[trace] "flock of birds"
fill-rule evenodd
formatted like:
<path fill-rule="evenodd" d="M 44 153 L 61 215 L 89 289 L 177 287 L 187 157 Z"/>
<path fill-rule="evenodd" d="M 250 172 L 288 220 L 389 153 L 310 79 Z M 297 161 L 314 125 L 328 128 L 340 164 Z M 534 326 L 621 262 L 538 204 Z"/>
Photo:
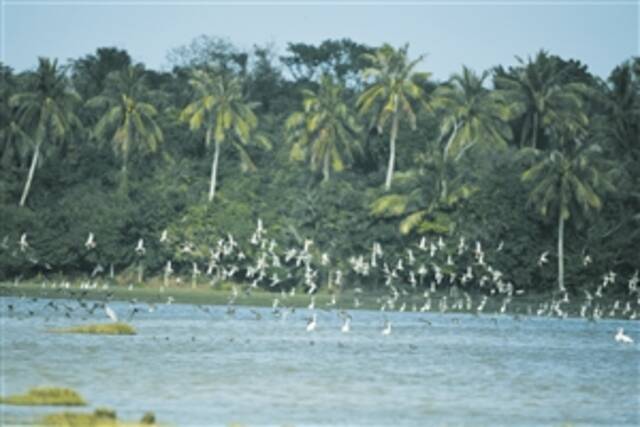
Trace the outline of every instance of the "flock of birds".
<path fill-rule="evenodd" d="M 606 317 L 637 319 L 640 309 L 639 275 L 637 270 L 629 277 L 623 295 L 614 285 L 621 280 L 613 270 L 604 274 L 600 283 L 578 291 L 585 297 L 571 296 L 567 289 L 560 289 L 544 301 L 526 304 L 526 290 L 515 286 L 508 276 L 492 264 L 505 247 L 501 241 L 494 250 L 486 250 L 480 241 L 468 242 L 462 236 L 452 244 L 441 237 L 431 240 L 424 237 L 400 253 L 386 253 L 380 243 L 373 243 L 370 251 L 336 262 L 329 253 L 316 249 L 312 240 L 304 239 L 296 246 L 281 249 L 277 241 L 269 236 L 260 218 L 245 248 L 230 234 L 210 246 L 177 241 L 164 229 L 157 242 L 178 255 L 177 260 L 168 259 L 163 268 L 163 284 L 159 291 L 164 293 L 171 283 L 182 283 L 182 277 L 175 272 L 174 261 L 183 271 L 188 265 L 193 286 L 205 278 L 212 287 L 224 282 L 232 282 L 227 303 L 227 314 L 235 314 L 235 305 L 241 293 L 248 295 L 260 289 L 270 291 L 273 315 L 280 316 L 296 311 L 292 299 L 297 293 L 306 295 L 310 315 L 305 330 L 312 333 L 317 327 L 316 298 L 321 287 L 329 300 L 322 309 L 334 309 L 342 319 L 341 333 L 350 333 L 352 318 L 346 308 L 361 308 L 366 296 L 362 284 L 378 289 L 374 296 L 368 295 L 385 317 L 381 335 L 391 335 L 393 326 L 383 313 L 388 311 L 441 312 L 467 312 L 477 315 L 484 313 L 512 314 L 517 321 L 523 315 L 565 318 L 571 314 L 593 321 Z M 100 308 L 114 322 L 119 318 L 108 302 L 114 295 L 109 293 L 110 281 L 102 264 L 97 264 L 87 279 L 78 285 L 79 290 L 70 294 L 88 314 Z M 28 256 L 36 264 L 35 251 L 29 243 L 27 233 L 23 233 L 13 250 Z M 107 292 L 105 301 L 90 303 L 85 299 L 93 288 Z M 141 265 L 147 251 L 144 239 L 139 239 L 133 250 Z M 95 251 L 98 246 L 96 236 L 90 231 L 84 245 L 86 251 Z M 72 287 L 69 282 L 45 283 L 41 287 L 69 291 Z M 617 342 L 634 343 L 621 327 L 614 337 Z M 544 268 L 549 262 L 549 252 L 543 252 L 537 260 L 538 268 Z M 6 236 L 0 245 L 5 250 L 12 249 Z M 582 260 L 585 267 L 594 261 L 588 253 Z M 142 309 L 133 303 L 129 319 Z M 68 318 L 74 310 L 67 305 L 61 305 Z M 46 306 L 58 310 L 59 306 L 51 300 Z M 113 280 L 114 270 L 112 265 L 108 274 Z M 149 304 L 148 311 L 154 311 L 155 305 Z M 7 308 L 11 314 L 15 307 L 11 305 Z M 197 306 L 207 312 L 207 306 Z M 252 309 L 257 318 L 262 315 Z M 142 268 L 138 279 L 142 282 Z M 168 296 L 167 304 L 174 300 Z"/>

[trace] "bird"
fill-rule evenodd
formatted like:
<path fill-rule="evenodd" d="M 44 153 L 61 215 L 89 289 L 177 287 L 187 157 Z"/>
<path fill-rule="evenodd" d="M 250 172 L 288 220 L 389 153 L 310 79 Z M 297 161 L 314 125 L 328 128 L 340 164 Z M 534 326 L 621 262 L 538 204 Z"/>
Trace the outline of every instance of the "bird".
<path fill-rule="evenodd" d="M 88 238 L 87 239 L 85 243 L 85 248 L 88 250 L 94 249 L 96 246 L 96 244 L 94 234 L 93 232 L 89 232 Z"/>
<path fill-rule="evenodd" d="M 346 316 L 343 324 L 341 328 L 341 332 L 343 333 L 347 333 L 350 332 L 350 328 L 351 318 Z"/>
<path fill-rule="evenodd" d="M 548 261 L 547 257 L 549 253 L 550 252 L 546 251 L 542 253 L 538 261 L 538 266 L 541 266 L 547 263 Z"/>
<path fill-rule="evenodd" d="M 615 341 L 621 343 L 627 344 L 631 344 L 634 342 L 633 339 L 624 333 L 624 328 L 620 327 L 617 332 L 615 336 Z"/>
<path fill-rule="evenodd" d="M 118 322 L 118 318 L 115 312 L 112 308 L 105 304 L 104 308 L 105 312 L 110 319 L 114 322 Z"/>
<path fill-rule="evenodd" d="M 22 233 L 19 243 L 20 248 L 21 252 L 27 251 L 26 250 L 28 247 L 29 249 L 29 244 L 27 241 L 27 235 L 26 233 Z"/>
<path fill-rule="evenodd" d="M 381 333 L 383 334 L 381 335 L 387 336 L 391 334 L 391 322 L 387 320 L 385 320 L 385 326 Z"/>
<path fill-rule="evenodd" d="M 306 331 L 309 332 L 311 332 L 315 330 L 317 322 L 317 317 L 316 313 L 313 313 L 312 317 L 308 322 L 306 327 Z"/>
<path fill-rule="evenodd" d="M 135 249 L 136 254 L 137 254 L 140 256 L 144 255 L 146 251 L 146 250 L 144 246 L 144 241 L 141 237 L 139 240 Z"/>
<path fill-rule="evenodd" d="M 168 241 L 168 232 L 166 229 L 162 231 L 160 239 L 160 242 L 163 243 L 167 241 Z"/>

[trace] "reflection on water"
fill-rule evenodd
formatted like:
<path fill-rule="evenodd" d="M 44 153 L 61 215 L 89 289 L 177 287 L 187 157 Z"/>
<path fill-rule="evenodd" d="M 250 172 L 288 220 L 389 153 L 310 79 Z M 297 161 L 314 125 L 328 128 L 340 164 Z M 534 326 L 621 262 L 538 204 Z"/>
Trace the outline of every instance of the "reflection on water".
<path fill-rule="evenodd" d="M 239 307 L 234 317 L 227 316 L 225 307 L 212 307 L 210 314 L 190 305 L 161 305 L 154 313 L 139 312 L 131 322 L 139 331 L 137 336 L 105 336 L 50 334 L 48 328 L 82 323 L 80 319 L 69 319 L 44 304 L 3 297 L 0 302 L 2 321 L 2 394 L 20 393 L 36 385 L 66 386 L 78 390 L 92 405 L 114 407 L 122 419 L 138 419 L 146 411 L 155 411 L 158 420 L 176 425 L 225 425 L 234 422 L 251 425 L 554 425 L 565 423 L 581 425 L 640 425 L 640 345 L 619 345 L 612 339 L 618 325 L 640 342 L 640 326 L 635 322 L 610 320 L 595 323 L 578 320 L 498 317 L 424 313 L 386 313 L 394 328 L 391 336 L 382 336 L 383 313 L 354 310 L 351 334 L 340 333 L 341 320 L 336 311 L 318 310 L 318 327 L 313 333 L 304 332 L 309 310 L 299 310 L 284 319 L 274 317 L 269 309 L 254 309 L 263 315 L 261 321 L 247 308 Z M 0 406 L 4 422 L 56 410 Z M 128 303 L 110 303 L 122 317 L 129 311 Z M 91 320 L 104 319 L 96 313 Z"/>

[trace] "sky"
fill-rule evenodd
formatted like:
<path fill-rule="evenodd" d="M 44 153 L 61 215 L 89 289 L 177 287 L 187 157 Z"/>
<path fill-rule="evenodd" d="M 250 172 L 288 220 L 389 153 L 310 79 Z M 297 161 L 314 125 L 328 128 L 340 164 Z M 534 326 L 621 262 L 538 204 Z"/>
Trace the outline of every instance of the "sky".
<path fill-rule="evenodd" d="M 253 45 L 272 44 L 283 54 L 288 42 L 319 43 L 326 39 L 350 38 L 363 44 L 376 45 L 386 42 L 398 46 L 408 42 L 411 56 L 426 54 L 426 60 L 417 68 L 432 72 L 435 78 L 443 80 L 466 65 L 478 71 L 500 64 L 505 66 L 517 64 L 515 55 L 525 58 L 543 48 L 566 59 L 576 59 L 586 64 L 592 73 L 604 77 L 619 63 L 639 53 L 640 0 L 606 0 L 602 1 L 552 0 L 484 0 L 345 1 L 297 0 L 208 1 L 146 0 L 0 0 L 0 60 L 18 71 L 35 68 L 38 56 L 57 58 L 62 62 L 92 53 L 99 47 L 111 46 L 126 49 L 135 60 L 155 69 L 171 69 L 166 55 L 170 49 L 184 45 L 201 34 L 226 38 L 240 48 L 251 49 Z"/>

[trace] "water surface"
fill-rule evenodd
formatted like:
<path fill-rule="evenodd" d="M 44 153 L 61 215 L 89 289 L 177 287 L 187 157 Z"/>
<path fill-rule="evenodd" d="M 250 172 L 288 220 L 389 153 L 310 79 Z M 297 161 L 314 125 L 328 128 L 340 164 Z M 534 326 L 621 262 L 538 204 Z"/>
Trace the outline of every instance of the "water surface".
<path fill-rule="evenodd" d="M 463 314 L 353 312 L 352 332 L 340 333 L 341 320 L 336 311 L 318 310 L 317 330 L 308 334 L 304 329 L 310 312 L 303 309 L 287 316 L 275 317 L 268 308 L 250 308 L 263 316 L 259 321 L 249 307 L 239 307 L 233 317 L 226 314 L 226 307 L 211 306 L 210 313 L 186 304 L 159 305 L 156 311 L 137 313 L 131 322 L 139 333 L 134 336 L 104 336 L 48 333 L 46 329 L 100 320 L 109 321 L 99 309 L 92 317 L 74 311 L 70 319 L 64 316 L 64 309 L 43 308 L 49 300 L 1 298 L 1 362 L 2 394 L 21 393 L 36 385 L 68 386 L 80 392 L 95 407 L 114 407 L 121 419 L 139 419 L 145 411 L 153 411 L 160 422 L 184 426 L 228 425 L 234 421 L 246 425 L 354 425 L 433 426 L 558 425 L 640 425 L 640 346 L 622 345 L 612 339 L 619 325 L 639 342 L 640 326 L 636 321 L 606 320 L 595 323 L 583 320 L 524 317 L 519 321 L 507 316 L 475 316 Z M 3 425 L 34 417 L 57 409 L 1 406 Z M 109 305 L 125 319 L 130 311 L 130 304 L 113 302 Z M 381 336 L 385 315 L 392 323 L 392 335 Z M 73 301 L 56 300 L 56 305 L 78 305 Z"/>

